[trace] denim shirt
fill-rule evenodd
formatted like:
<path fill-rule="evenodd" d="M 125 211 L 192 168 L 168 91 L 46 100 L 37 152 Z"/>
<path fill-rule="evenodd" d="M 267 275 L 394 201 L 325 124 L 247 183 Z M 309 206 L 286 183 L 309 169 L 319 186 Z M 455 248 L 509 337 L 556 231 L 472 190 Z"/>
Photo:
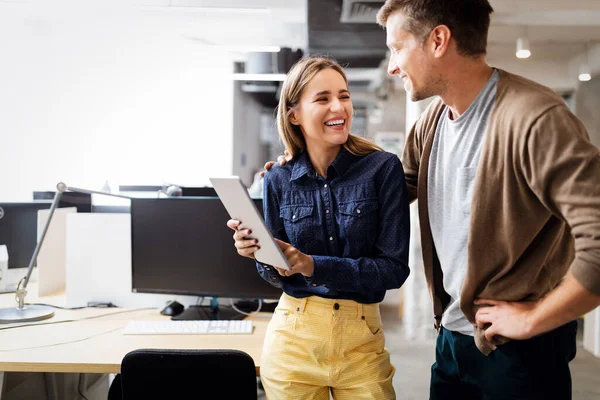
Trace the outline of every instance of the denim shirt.
<path fill-rule="evenodd" d="M 306 278 L 300 273 L 284 278 L 271 266 L 257 262 L 257 269 L 262 278 L 291 296 L 301 298 L 313 295 L 329 298 L 348 299 L 363 303 L 376 303 L 382 301 L 387 290 L 399 288 L 409 276 L 408 260 L 410 228 L 408 195 L 401 163 L 396 155 L 382 151 L 375 151 L 365 156 L 356 156 L 343 149 L 327 169 L 327 179 L 317 175 L 305 151 L 283 166 L 277 164 L 267 171 L 264 178 L 263 208 L 266 225 L 276 238 L 291 244 L 314 259 L 314 272 L 312 277 Z"/>

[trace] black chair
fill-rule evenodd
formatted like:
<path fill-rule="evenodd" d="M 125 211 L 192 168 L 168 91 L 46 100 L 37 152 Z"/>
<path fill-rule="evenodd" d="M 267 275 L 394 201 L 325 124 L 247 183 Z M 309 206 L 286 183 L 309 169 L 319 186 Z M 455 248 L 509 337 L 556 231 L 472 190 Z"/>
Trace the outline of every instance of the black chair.
<path fill-rule="evenodd" d="M 126 354 L 121 363 L 121 373 L 114 379 L 109 391 L 109 400 L 187 399 L 208 399 L 257 400 L 257 382 L 255 362 L 246 352 L 231 349 L 211 350 L 137 349 Z"/>

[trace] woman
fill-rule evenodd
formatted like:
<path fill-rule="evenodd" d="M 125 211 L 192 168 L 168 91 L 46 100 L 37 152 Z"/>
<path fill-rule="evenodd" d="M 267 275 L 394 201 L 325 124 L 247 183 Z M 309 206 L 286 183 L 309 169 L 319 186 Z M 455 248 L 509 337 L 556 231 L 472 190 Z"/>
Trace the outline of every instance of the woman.
<path fill-rule="evenodd" d="M 268 399 L 329 399 L 330 391 L 335 399 L 395 399 L 392 381 L 395 370 L 390 361 L 383 334 L 379 305 L 388 289 L 399 288 L 408 277 L 409 213 L 403 169 L 398 157 L 361 138 L 349 134 L 354 110 L 343 68 L 332 59 L 312 56 L 301 59 L 290 69 L 282 88 L 277 115 L 279 133 L 292 159 L 285 166 L 277 165 L 265 173 L 263 202 L 265 222 L 288 259 L 290 270 L 257 263 L 258 272 L 268 282 L 284 291 L 267 329 L 261 361 L 261 379 Z M 226 224 L 234 230 L 235 245 L 241 255 L 251 258 L 260 245 L 251 235 L 251 227 L 241 227 L 242 221 L 231 220 Z"/>

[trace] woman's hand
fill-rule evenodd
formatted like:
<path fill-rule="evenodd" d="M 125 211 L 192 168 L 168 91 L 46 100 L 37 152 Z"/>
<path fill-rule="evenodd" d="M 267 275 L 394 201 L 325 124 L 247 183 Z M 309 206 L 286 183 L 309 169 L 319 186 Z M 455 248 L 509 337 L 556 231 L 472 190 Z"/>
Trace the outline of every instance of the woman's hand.
<path fill-rule="evenodd" d="M 280 247 L 289 264 L 292 269 L 287 270 L 275 267 L 281 276 L 290 276 L 299 273 L 306 277 L 312 277 L 314 270 L 314 262 L 311 256 L 303 253 L 289 243 L 276 239 L 275 240 Z"/>
<path fill-rule="evenodd" d="M 234 245 L 236 248 L 239 255 L 250 258 L 254 259 L 254 253 L 261 248 L 258 245 L 258 240 L 250 236 L 252 232 L 249 228 L 241 227 L 241 221 L 231 219 L 227 221 L 227 225 L 230 229 L 234 230 L 233 238 L 235 242 Z"/>

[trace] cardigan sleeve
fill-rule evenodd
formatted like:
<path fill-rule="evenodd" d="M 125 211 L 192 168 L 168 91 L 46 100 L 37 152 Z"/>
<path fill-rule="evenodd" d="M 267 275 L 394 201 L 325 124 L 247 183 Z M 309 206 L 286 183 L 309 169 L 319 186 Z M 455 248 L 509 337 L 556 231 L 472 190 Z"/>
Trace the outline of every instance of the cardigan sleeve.
<path fill-rule="evenodd" d="M 575 257 L 570 267 L 570 271 L 580 284 L 592 293 L 600 295 L 600 151 L 591 142 L 583 124 L 564 105 L 557 105 L 544 112 L 533 124 L 527 135 L 521 157 L 522 170 L 530 188 L 534 191 L 545 207 L 568 224 L 575 242 Z"/>

